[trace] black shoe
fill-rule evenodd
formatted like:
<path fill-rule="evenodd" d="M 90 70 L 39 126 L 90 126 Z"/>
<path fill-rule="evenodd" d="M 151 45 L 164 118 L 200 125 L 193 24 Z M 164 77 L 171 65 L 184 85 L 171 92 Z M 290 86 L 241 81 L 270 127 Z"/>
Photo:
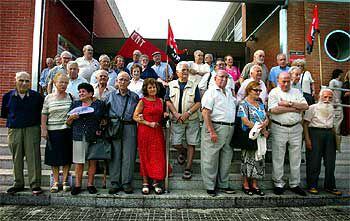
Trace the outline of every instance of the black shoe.
<path fill-rule="evenodd" d="M 284 188 L 282 187 L 274 187 L 274 188 L 273 190 L 274 194 L 278 195 L 282 195 L 284 192 Z"/>
<path fill-rule="evenodd" d="M 131 185 L 127 185 L 123 186 L 123 191 L 127 194 L 132 194 L 133 193 L 133 189 Z"/>
<path fill-rule="evenodd" d="M 77 187 L 73 186 L 71 190 L 71 195 L 79 195 L 77 194 L 81 193 L 81 187 Z"/>
<path fill-rule="evenodd" d="M 33 195 L 38 195 L 42 193 L 43 192 L 41 188 L 39 187 L 34 187 L 32 190 Z"/>
<path fill-rule="evenodd" d="M 235 190 L 229 187 L 227 188 L 220 188 L 219 191 L 227 194 L 235 194 L 236 193 Z"/>
<path fill-rule="evenodd" d="M 293 188 L 290 188 L 290 190 L 296 194 L 300 195 L 301 196 L 307 196 L 306 192 L 303 190 L 298 186 L 297 186 Z"/>
<path fill-rule="evenodd" d="M 256 188 L 252 188 L 252 192 L 257 195 L 262 196 L 266 195 L 265 194 L 261 189 Z"/>
<path fill-rule="evenodd" d="M 96 194 L 97 192 L 97 188 L 96 190 L 95 186 L 88 186 L 87 189 L 90 194 Z"/>
<path fill-rule="evenodd" d="M 24 187 L 10 187 L 7 191 L 8 194 L 14 194 L 18 192 L 24 191 Z"/>
<path fill-rule="evenodd" d="M 215 190 L 207 190 L 207 194 L 213 197 L 217 196 L 217 194 Z"/>
<path fill-rule="evenodd" d="M 120 188 L 110 188 L 108 192 L 110 194 L 116 194 L 122 189 Z"/>
<path fill-rule="evenodd" d="M 243 184 L 242 186 L 242 191 L 246 194 L 250 196 L 254 195 L 253 194 L 253 193 L 250 188 L 245 188 Z"/>

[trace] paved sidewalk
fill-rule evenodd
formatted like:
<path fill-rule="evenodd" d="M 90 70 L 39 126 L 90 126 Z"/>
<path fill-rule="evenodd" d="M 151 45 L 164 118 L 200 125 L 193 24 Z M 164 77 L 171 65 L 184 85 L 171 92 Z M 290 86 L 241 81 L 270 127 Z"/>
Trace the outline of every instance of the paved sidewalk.
<path fill-rule="evenodd" d="M 339 221 L 346 220 L 350 220 L 350 206 L 344 206 L 311 207 L 265 208 L 243 209 L 141 209 L 137 208 L 133 209 L 107 208 L 99 208 L 59 207 L 36 207 L 14 206 L 0 206 L 0 220 L 77 220 L 124 220 L 133 221 L 137 220 L 148 221 L 168 220 L 171 221 L 190 220 L 194 221 L 207 220 L 225 221 L 234 220 L 296 220 L 300 221 L 307 220 L 315 220 L 319 221 L 326 220 L 328 221 L 333 220 Z"/>

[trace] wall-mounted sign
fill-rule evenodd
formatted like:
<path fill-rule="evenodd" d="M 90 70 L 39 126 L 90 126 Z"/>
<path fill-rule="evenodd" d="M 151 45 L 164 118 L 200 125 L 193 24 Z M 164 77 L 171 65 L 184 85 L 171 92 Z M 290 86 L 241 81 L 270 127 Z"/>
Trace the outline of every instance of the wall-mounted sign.
<path fill-rule="evenodd" d="M 289 63 L 291 64 L 294 60 L 299 59 L 305 59 L 305 52 L 303 51 L 298 51 L 290 50 L 289 55 Z"/>

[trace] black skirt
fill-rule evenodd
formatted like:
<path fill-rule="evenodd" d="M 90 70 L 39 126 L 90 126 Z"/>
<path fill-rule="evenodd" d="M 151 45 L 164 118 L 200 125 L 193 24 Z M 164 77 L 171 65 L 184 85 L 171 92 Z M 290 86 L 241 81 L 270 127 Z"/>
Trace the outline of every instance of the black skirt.
<path fill-rule="evenodd" d="M 71 129 L 65 129 L 61 130 L 49 130 L 48 133 L 48 138 L 45 150 L 45 163 L 46 165 L 55 166 L 62 166 L 73 163 L 72 162 L 72 133 Z"/>

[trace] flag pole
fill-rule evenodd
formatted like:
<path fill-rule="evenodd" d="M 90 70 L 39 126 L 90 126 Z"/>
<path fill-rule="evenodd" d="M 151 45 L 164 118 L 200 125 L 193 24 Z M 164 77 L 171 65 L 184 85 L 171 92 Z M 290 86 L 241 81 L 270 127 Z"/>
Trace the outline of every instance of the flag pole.
<path fill-rule="evenodd" d="M 323 78 L 322 67 L 322 63 L 321 50 L 321 46 L 320 33 L 318 33 L 318 41 L 319 57 L 319 61 L 320 73 L 319 71 L 320 77 L 320 86 L 324 85 L 323 84 Z"/>

